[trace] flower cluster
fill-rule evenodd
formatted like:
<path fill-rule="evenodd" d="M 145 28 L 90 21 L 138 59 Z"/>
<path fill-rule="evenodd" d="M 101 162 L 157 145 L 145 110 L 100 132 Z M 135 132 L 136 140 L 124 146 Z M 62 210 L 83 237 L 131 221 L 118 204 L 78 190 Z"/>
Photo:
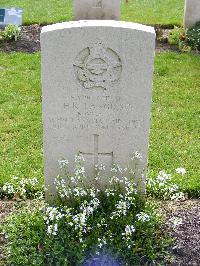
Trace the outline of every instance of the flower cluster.
<path fill-rule="evenodd" d="M 163 199 L 166 200 L 170 199 L 171 200 L 181 200 L 185 198 L 185 197 L 184 193 L 180 191 L 180 189 L 178 185 L 173 183 L 172 178 L 172 176 L 164 171 L 160 171 L 157 177 L 155 178 L 148 178 L 147 181 L 147 191 L 149 195 L 158 197 Z M 176 172 L 182 175 L 186 173 L 186 170 L 183 168 L 178 168 L 177 167 Z"/>
<path fill-rule="evenodd" d="M 124 232 L 122 232 L 122 238 L 126 244 L 127 248 L 129 249 L 135 244 L 134 241 L 134 234 L 136 230 L 134 226 L 132 225 L 126 225 L 125 228 Z"/>
<path fill-rule="evenodd" d="M 2 197 L 13 198 L 24 198 L 38 196 L 39 193 L 40 195 L 40 191 L 43 194 L 41 190 L 41 187 L 37 178 L 31 178 L 29 179 L 25 178 L 19 179 L 19 177 L 13 176 L 10 182 L 7 182 L 3 184 L 2 188 L 0 188 L 0 194 L 2 194 Z"/>
<path fill-rule="evenodd" d="M 47 226 L 47 234 L 50 235 L 57 235 L 58 229 L 58 224 L 61 219 L 65 216 L 67 215 L 62 213 L 62 208 L 61 210 L 57 207 L 52 207 L 48 206 L 45 208 L 44 215 L 44 220 Z"/>
<path fill-rule="evenodd" d="M 158 237 L 161 232 L 161 219 L 152 202 L 144 201 L 144 197 L 141 197 L 135 177 L 132 173 L 136 172 L 138 177 L 138 170 L 131 167 L 140 163 L 141 157 L 138 153 L 134 153 L 133 158 L 129 166 L 114 165 L 109 169 L 100 163 L 95 167 L 96 172 L 93 179 L 87 176 L 84 166 L 84 157 L 80 154 L 75 157 L 74 167 L 70 166 L 67 160 L 63 159 L 59 161 L 60 169 L 62 176 L 58 176 L 55 180 L 55 185 L 57 192 L 57 196 L 54 201 L 48 204 L 42 200 L 27 201 L 33 204 L 32 208 L 27 208 L 21 215 L 21 220 L 19 214 L 15 215 L 18 226 L 14 223 L 9 233 L 19 232 L 19 237 L 24 249 L 37 252 L 33 256 L 28 254 L 29 260 L 27 260 L 29 265 L 31 260 L 40 259 L 35 264 L 40 265 L 81 265 L 93 258 L 111 256 L 126 265 L 140 265 L 140 259 L 145 257 L 149 261 L 153 261 L 157 255 L 163 255 L 166 244 L 163 239 Z M 27 190 L 28 186 L 36 187 L 38 183 L 36 179 L 19 181 L 16 177 L 14 182 L 19 184 L 21 188 Z M 3 188 L 13 194 L 17 188 L 10 183 Z M 160 172 L 158 180 L 162 183 L 171 178 Z M 15 249 L 20 240 L 16 239 L 16 241 L 11 243 Z M 72 169 L 75 171 L 68 171 L 68 166 Z M 23 250 L 20 244 L 20 253 Z M 105 261 L 104 265 L 109 265 Z"/>
<path fill-rule="evenodd" d="M 69 163 L 69 161 L 64 159 L 60 160 L 58 162 L 61 169 L 63 169 L 63 168 L 67 167 L 67 166 Z"/>
<path fill-rule="evenodd" d="M 128 238 L 129 237 L 135 232 L 135 229 L 133 225 L 126 225 L 125 230 L 125 234 Z"/>
<path fill-rule="evenodd" d="M 141 156 L 140 152 L 136 151 L 137 152 L 134 152 L 131 158 L 132 161 L 137 160 L 141 161 L 142 159 L 142 154 Z"/>
<path fill-rule="evenodd" d="M 185 175 L 186 173 L 186 169 L 182 167 L 180 167 L 176 169 L 176 171 L 178 174 Z"/>
<path fill-rule="evenodd" d="M 84 157 L 80 154 L 75 157 L 75 163 L 74 172 L 63 177 L 59 176 L 55 179 L 55 183 L 59 200 L 62 207 L 47 207 L 45 213 L 46 232 L 49 237 L 55 237 L 59 232 L 60 224 L 65 224 L 66 228 L 70 228 L 71 234 L 77 242 L 81 244 L 84 250 L 87 245 L 88 238 L 92 236 L 97 255 L 99 250 L 106 246 L 111 246 L 115 238 L 119 237 L 119 231 L 121 231 L 121 238 L 122 244 L 129 248 L 133 246 L 135 236 L 135 232 L 140 223 L 149 222 L 152 218 L 140 209 L 138 204 L 139 198 L 137 186 L 135 183 L 132 169 L 121 167 L 120 165 L 114 164 L 109 171 L 104 165 L 100 163 L 95 166 L 96 174 L 93 182 L 87 182 L 87 178 L 84 166 Z M 68 160 L 63 159 L 59 161 L 60 168 L 64 169 L 67 174 Z M 132 155 L 132 161 L 138 163 L 143 157 L 137 152 Z M 115 226 L 120 223 L 120 227 Z M 104 175 L 107 175 L 106 180 Z"/>

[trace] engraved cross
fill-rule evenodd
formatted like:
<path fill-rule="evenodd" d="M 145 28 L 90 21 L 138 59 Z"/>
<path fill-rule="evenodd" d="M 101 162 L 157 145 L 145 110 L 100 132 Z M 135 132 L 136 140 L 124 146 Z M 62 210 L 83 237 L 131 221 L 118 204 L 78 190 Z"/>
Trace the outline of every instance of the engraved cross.
<path fill-rule="evenodd" d="M 79 152 L 80 154 L 85 155 L 89 155 L 93 156 L 94 160 L 94 168 L 97 164 L 98 166 L 99 160 L 99 155 L 106 156 L 111 156 L 113 160 L 113 152 L 107 153 L 100 153 L 99 150 L 99 135 L 95 134 L 93 135 L 94 137 L 94 149 L 93 153 Z"/>

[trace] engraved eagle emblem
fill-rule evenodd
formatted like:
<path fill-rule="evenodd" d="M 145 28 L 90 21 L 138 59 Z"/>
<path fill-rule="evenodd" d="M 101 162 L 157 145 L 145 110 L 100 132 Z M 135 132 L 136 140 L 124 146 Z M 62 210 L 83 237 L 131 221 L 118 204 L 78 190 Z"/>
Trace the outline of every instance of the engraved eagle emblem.
<path fill-rule="evenodd" d="M 84 88 L 87 89 L 101 88 L 105 90 L 111 86 L 115 85 L 120 79 L 122 70 L 122 65 L 120 57 L 113 50 L 109 48 L 105 48 L 105 46 L 100 42 L 98 42 L 93 45 L 81 51 L 78 55 L 75 60 L 74 66 L 76 75 L 79 81 Z"/>

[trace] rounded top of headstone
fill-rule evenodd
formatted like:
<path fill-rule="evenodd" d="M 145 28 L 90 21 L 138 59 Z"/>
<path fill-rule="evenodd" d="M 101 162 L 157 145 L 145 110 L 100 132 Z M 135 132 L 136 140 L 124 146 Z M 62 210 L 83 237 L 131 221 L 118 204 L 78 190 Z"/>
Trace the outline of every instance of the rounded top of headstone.
<path fill-rule="evenodd" d="M 82 20 L 78 21 L 74 21 L 59 23 L 51 25 L 46 26 L 42 28 L 42 34 L 47 32 L 51 32 L 53 31 L 66 29 L 75 28 L 95 27 L 109 27 L 118 28 L 129 29 L 146 32 L 146 33 L 150 33 L 155 35 L 155 31 L 153 27 L 140 24 L 136 23 L 120 21 L 108 20 Z"/>

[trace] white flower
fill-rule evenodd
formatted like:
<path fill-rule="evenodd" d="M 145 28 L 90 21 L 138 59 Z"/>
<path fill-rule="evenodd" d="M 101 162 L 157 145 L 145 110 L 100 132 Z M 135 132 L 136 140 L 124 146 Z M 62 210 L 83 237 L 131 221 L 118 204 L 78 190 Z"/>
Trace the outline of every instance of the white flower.
<path fill-rule="evenodd" d="M 105 237 L 103 237 L 103 239 L 98 238 L 98 247 L 101 249 L 103 245 L 106 245 L 107 243 Z"/>
<path fill-rule="evenodd" d="M 55 224 L 53 229 L 54 231 L 53 230 L 53 235 L 57 235 L 58 227 L 58 226 L 59 225 Z"/>
<path fill-rule="evenodd" d="M 50 235 L 52 234 L 53 226 L 54 225 L 49 225 L 47 228 L 47 234 Z"/>
<path fill-rule="evenodd" d="M 134 153 L 133 154 L 131 158 L 131 160 L 133 160 L 134 162 L 135 159 L 142 160 L 142 155 L 137 151 Z"/>
<path fill-rule="evenodd" d="M 75 162 L 80 163 L 78 162 L 85 161 L 83 155 L 81 154 L 77 154 L 79 155 L 75 155 Z"/>
<path fill-rule="evenodd" d="M 23 178 L 23 179 L 20 180 L 20 184 L 21 186 L 25 186 L 27 182 L 27 180 Z"/>
<path fill-rule="evenodd" d="M 69 164 L 69 161 L 65 159 L 61 160 L 58 160 L 59 165 L 61 169 L 65 167 Z"/>
<path fill-rule="evenodd" d="M 74 196 L 77 197 L 82 196 L 86 196 L 87 194 L 87 193 L 83 188 L 79 187 L 75 187 L 73 191 Z"/>
<path fill-rule="evenodd" d="M 74 169 L 75 175 L 79 180 L 80 176 L 80 175 L 84 175 L 85 173 L 85 169 L 82 165 L 82 167 L 77 167 Z"/>
<path fill-rule="evenodd" d="M 114 196 L 114 191 L 111 189 L 106 189 L 105 192 L 108 198 L 110 195 Z"/>
<path fill-rule="evenodd" d="M 100 248 L 104 245 L 102 243 L 99 243 L 98 247 Z"/>
<path fill-rule="evenodd" d="M 94 188 L 93 188 L 89 190 L 90 192 L 90 196 L 94 198 L 96 197 L 95 190 Z"/>
<path fill-rule="evenodd" d="M 127 225 L 125 228 L 125 235 L 127 236 L 131 236 L 135 231 L 135 230 L 134 226 L 130 225 Z"/>
<path fill-rule="evenodd" d="M 113 168 L 112 167 L 110 171 L 116 173 L 117 173 L 117 170 L 115 166 Z"/>
<path fill-rule="evenodd" d="M 138 220 L 138 221 L 145 222 L 149 221 L 150 219 L 149 215 L 143 212 L 140 212 L 140 213 L 136 215 L 136 216 Z"/>
<path fill-rule="evenodd" d="M 91 202 L 92 205 L 93 203 L 94 208 L 97 208 L 100 204 L 100 202 L 98 198 L 94 198 Z"/>
<path fill-rule="evenodd" d="M 109 183 L 111 184 L 115 183 L 119 183 L 120 181 L 120 180 L 117 176 L 113 176 L 110 180 Z"/>
<path fill-rule="evenodd" d="M 44 220 L 45 220 L 48 225 L 50 221 L 57 221 L 61 219 L 64 215 L 60 212 L 59 211 L 56 207 L 47 207 L 46 210 L 45 217 L 44 215 Z"/>
<path fill-rule="evenodd" d="M 58 229 L 58 225 L 56 224 L 52 225 L 48 225 L 47 230 L 47 234 L 50 235 L 55 235 L 53 236 L 57 235 Z"/>
<path fill-rule="evenodd" d="M 13 184 L 9 183 L 5 183 L 7 184 L 3 185 L 3 189 L 2 187 L 3 191 L 4 191 L 8 193 L 9 194 L 13 194 L 15 191 Z"/>
<path fill-rule="evenodd" d="M 177 192 L 173 194 L 170 196 L 171 201 L 172 200 L 184 200 L 185 198 L 185 196 L 183 192 Z"/>
<path fill-rule="evenodd" d="M 165 183 L 166 181 L 171 180 L 171 175 L 167 174 L 166 172 L 162 170 L 163 171 L 160 171 L 157 177 L 157 181 L 161 184 Z"/>
<path fill-rule="evenodd" d="M 123 173 L 123 170 L 125 169 L 121 168 L 118 164 L 113 164 L 113 169 L 112 167 L 110 171 L 115 173 L 120 172 L 118 173 Z"/>
<path fill-rule="evenodd" d="M 29 179 L 29 181 L 30 185 L 34 187 L 36 185 L 39 183 L 38 179 L 34 177 L 35 178 Z"/>
<path fill-rule="evenodd" d="M 169 221 L 172 223 L 174 227 L 176 227 L 182 224 L 183 224 L 182 218 L 176 217 L 172 217 Z"/>
<path fill-rule="evenodd" d="M 97 165 L 95 165 L 95 169 L 98 171 L 105 171 L 106 170 L 106 166 L 101 163 Z"/>
<path fill-rule="evenodd" d="M 178 174 L 185 175 L 186 173 L 186 169 L 182 167 L 180 167 L 176 169 L 176 171 Z"/>

